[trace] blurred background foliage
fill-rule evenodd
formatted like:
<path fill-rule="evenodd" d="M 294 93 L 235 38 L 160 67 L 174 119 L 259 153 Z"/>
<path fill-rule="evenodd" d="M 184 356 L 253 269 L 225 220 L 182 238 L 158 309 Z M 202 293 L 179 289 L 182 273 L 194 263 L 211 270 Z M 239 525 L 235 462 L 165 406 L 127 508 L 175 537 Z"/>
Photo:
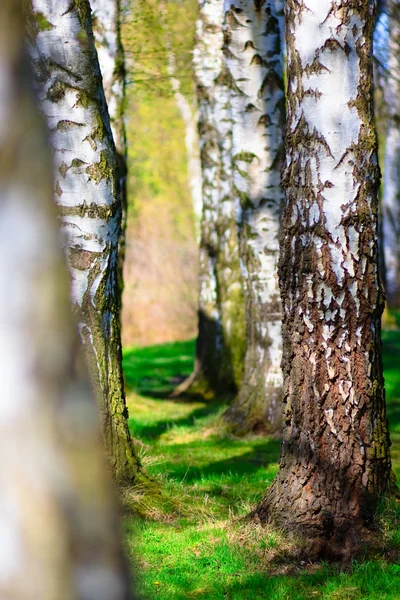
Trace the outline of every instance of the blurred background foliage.
<path fill-rule="evenodd" d="M 125 288 L 123 300 L 123 345 L 143 345 L 186 339 L 196 334 L 197 320 L 197 251 L 193 210 L 188 180 L 187 159 L 185 143 L 185 127 L 175 100 L 168 69 L 168 50 L 174 54 L 176 65 L 176 78 L 180 81 L 181 91 L 196 111 L 195 89 L 191 68 L 198 0 L 135 0 L 126 4 L 122 31 L 127 63 L 127 102 L 126 106 L 129 168 L 127 249 L 125 271 Z"/>

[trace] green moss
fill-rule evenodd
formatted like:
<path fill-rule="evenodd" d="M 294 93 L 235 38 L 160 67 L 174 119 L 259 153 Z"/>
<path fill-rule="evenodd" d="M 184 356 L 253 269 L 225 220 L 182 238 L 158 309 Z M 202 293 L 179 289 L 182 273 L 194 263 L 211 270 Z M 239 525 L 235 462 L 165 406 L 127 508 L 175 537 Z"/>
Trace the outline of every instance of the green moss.
<path fill-rule="evenodd" d="M 78 92 L 77 106 L 82 106 L 85 110 L 89 107 L 92 102 L 92 100 L 90 96 L 85 90 L 81 89 Z"/>
<path fill-rule="evenodd" d="M 47 92 L 47 99 L 55 103 L 63 99 L 65 95 L 66 91 L 66 86 L 63 82 L 58 79 L 55 80 L 55 81 L 50 87 Z"/>
<path fill-rule="evenodd" d="M 93 131 L 93 136 L 101 142 L 103 141 L 106 135 L 106 130 L 101 116 L 99 112 L 96 115 L 96 128 L 94 132 Z"/>
<path fill-rule="evenodd" d="M 48 20 L 42 12 L 38 11 L 33 13 L 33 18 L 34 18 L 37 31 L 44 31 L 53 29 L 54 27 Z"/>
<path fill-rule="evenodd" d="M 235 155 L 233 159 L 233 163 L 235 166 L 238 161 L 242 161 L 247 163 L 251 163 L 254 159 L 258 160 L 257 156 L 253 153 L 244 151 L 241 152 L 236 154 Z"/>
<path fill-rule="evenodd" d="M 88 24 L 88 18 L 90 17 L 91 11 L 90 5 L 88 0 L 73 0 L 74 5 L 78 13 L 79 19 L 82 26 L 82 27 L 86 29 Z"/>
<path fill-rule="evenodd" d="M 239 285 L 229 292 L 229 317 L 231 325 L 229 338 L 225 330 L 224 334 L 224 338 L 229 340 L 228 348 L 229 348 L 230 359 L 234 382 L 238 390 L 242 382 L 244 361 L 246 350 L 246 331 L 245 302 L 243 288 Z"/>
<path fill-rule="evenodd" d="M 110 206 L 100 206 L 93 203 L 89 204 L 88 205 L 84 199 L 83 202 L 76 206 L 59 206 L 58 209 L 60 216 L 65 217 L 72 216 L 76 216 L 100 219 L 101 220 L 110 220 L 115 213 L 120 210 L 120 204 L 117 202 Z"/>
<path fill-rule="evenodd" d="M 86 168 L 86 172 L 97 184 L 104 179 L 112 179 L 114 174 L 114 170 L 112 165 L 109 159 L 103 150 L 100 154 L 100 161 L 91 165 Z"/>

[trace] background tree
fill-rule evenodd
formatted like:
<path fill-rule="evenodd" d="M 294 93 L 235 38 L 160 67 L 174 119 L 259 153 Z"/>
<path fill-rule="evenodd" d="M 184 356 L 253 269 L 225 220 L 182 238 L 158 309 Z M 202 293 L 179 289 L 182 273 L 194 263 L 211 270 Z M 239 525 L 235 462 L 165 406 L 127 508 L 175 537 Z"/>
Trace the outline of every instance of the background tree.
<path fill-rule="evenodd" d="M 386 0 L 385 7 L 388 18 L 388 44 L 387 69 L 384 76 L 385 86 L 387 127 L 386 131 L 384 173 L 384 181 L 382 202 L 383 222 L 383 245 L 385 268 L 385 289 L 389 307 L 398 307 L 400 302 L 400 166 L 400 27 L 400 4 L 395 0 Z"/>
<path fill-rule="evenodd" d="M 191 65 L 198 0 L 187 0 L 183 3 L 172 0 L 164 0 L 166 14 L 162 18 L 159 0 L 136 0 L 128 3 L 130 8 L 123 20 L 122 32 L 127 66 L 127 130 L 129 142 L 129 166 L 128 181 L 129 201 L 126 263 L 124 277 L 125 288 L 122 319 L 123 323 L 122 331 L 124 344 L 146 345 L 195 337 L 197 332 L 198 280 L 198 245 L 196 239 L 197 225 L 193 213 L 193 203 L 188 174 L 188 159 L 185 141 L 187 131 L 172 88 L 166 40 L 173 55 L 176 69 L 174 77 L 180 84 L 179 92 L 185 97 L 194 115 L 197 109 Z"/>
<path fill-rule="evenodd" d="M 187 167 L 188 179 L 191 192 L 197 235 L 199 238 L 199 224 L 201 219 L 202 207 L 201 180 L 201 171 L 199 149 L 198 122 L 198 114 L 196 108 L 191 103 L 183 92 L 181 83 L 177 70 L 177 62 L 174 49 L 171 42 L 171 30 L 167 5 L 164 0 L 159 0 L 159 9 L 162 29 L 164 30 L 164 41 L 167 63 L 167 69 L 173 94 L 182 119 L 185 125 L 185 139 L 187 155 Z"/>
<path fill-rule="evenodd" d="M 299 2 L 288 0 L 286 7 L 286 34 L 288 53 L 288 120 L 286 132 L 287 155 L 284 176 L 286 199 L 284 210 L 280 265 L 280 281 L 284 306 L 283 334 L 284 406 L 284 430 L 279 473 L 256 513 L 261 520 L 305 533 L 315 554 L 348 557 L 357 551 L 362 529 L 372 523 L 376 504 L 388 487 L 391 467 L 381 360 L 380 321 L 383 303 L 377 260 L 377 227 L 379 172 L 372 104 L 371 73 L 371 46 L 374 23 L 374 2 L 333 2 L 329 0 Z"/>
<path fill-rule="evenodd" d="M 233 140 L 233 193 L 240 205 L 239 227 L 240 231 L 240 253 L 246 301 L 247 347 L 242 384 L 235 402 L 226 414 L 226 418 L 236 433 L 245 433 L 252 430 L 263 429 L 276 430 L 280 425 L 282 387 L 281 360 L 282 347 L 281 328 L 281 307 L 277 275 L 279 220 L 283 192 L 280 183 L 280 172 L 283 156 L 282 130 L 285 118 L 282 39 L 283 31 L 283 2 L 245 0 L 225 0 L 226 39 L 225 52 L 229 78 Z"/>
<path fill-rule="evenodd" d="M 21 0 L 3 0 L 0 6 L 0 279 L 7 284 L 7 292 L 0 297 L 0 372 L 2 384 L 0 394 L 0 454 L 3 464 L 0 475 L 1 495 L 0 528 L 1 534 L 0 597 L 12 600 L 76 598 L 118 600 L 130 598 L 126 566 L 123 556 L 118 519 L 102 449 L 97 414 L 85 375 L 79 363 L 75 329 L 71 318 L 67 275 L 57 232 L 51 177 L 52 166 L 42 121 L 36 108 L 28 74 Z"/>
<path fill-rule="evenodd" d="M 219 203 L 218 182 L 220 159 L 218 135 L 214 121 L 212 92 L 216 79 L 221 72 L 223 63 L 222 46 L 223 41 L 222 26 L 223 11 L 221 1 L 199 3 L 200 12 L 196 34 L 197 39 L 193 62 L 197 84 L 197 92 L 199 104 L 199 134 L 200 140 L 202 207 L 199 256 L 199 332 L 196 345 L 196 357 L 194 371 L 191 377 L 176 389 L 175 395 L 190 386 L 196 379 L 203 378 L 213 386 L 218 385 L 222 347 L 222 328 L 220 310 L 218 299 L 218 285 L 216 269 L 218 246 L 217 224 Z"/>
<path fill-rule="evenodd" d="M 118 257 L 119 269 L 119 285 L 121 295 L 123 290 L 123 268 L 125 256 L 127 211 L 127 145 L 125 121 L 126 88 L 125 71 L 125 59 L 121 36 L 121 0 L 91 0 L 93 30 L 103 83 L 113 137 L 117 154 L 117 176 L 119 180 L 119 191 L 121 196 L 122 210 L 122 215 Z"/>
<path fill-rule="evenodd" d="M 201 227 L 200 254 L 199 334 L 197 344 L 197 368 L 210 384 L 219 387 L 238 387 L 242 380 L 245 338 L 243 290 L 238 251 L 237 204 L 232 196 L 232 130 L 231 126 L 229 92 L 223 49 L 223 0 L 200 0 L 193 65 L 197 82 L 197 91 L 199 106 L 199 128 L 201 144 L 203 211 Z"/>
<path fill-rule="evenodd" d="M 138 471 L 138 462 L 134 452 L 128 428 L 121 362 L 121 346 L 119 312 L 119 293 L 117 280 L 118 262 L 118 246 L 122 209 L 116 170 L 116 155 L 91 26 L 90 5 L 86 0 L 71 4 L 68 0 L 33 0 L 33 13 L 31 30 L 32 50 L 39 88 L 40 103 L 50 131 L 54 157 L 55 198 L 58 206 L 71 278 L 71 298 L 77 315 L 79 331 L 84 347 L 93 383 L 99 400 L 105 441 L 116 480 L 128 483 L 134 481 Z"/>

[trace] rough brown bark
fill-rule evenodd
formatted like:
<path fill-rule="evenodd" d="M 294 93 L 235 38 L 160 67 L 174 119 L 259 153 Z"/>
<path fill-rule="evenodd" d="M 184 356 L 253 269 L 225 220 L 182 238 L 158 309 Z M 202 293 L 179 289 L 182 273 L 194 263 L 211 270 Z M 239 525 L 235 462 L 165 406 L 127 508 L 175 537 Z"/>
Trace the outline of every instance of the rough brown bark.
<path fill-rule="evenodd" d="M 286 133 L 287 156 L 284 177 L 286 197 L 281 241 L 280 280 L 284 310 L 283 332 L 284 408 L 284 426 L 279 473 L 255 514 L 263 521 L 272 522 L 283 528 L 303 532 L 311 543 L 313 554 L 329 558 L 349 557 L 360 545 L 363 533 L 372 526 L 377 503 L 388 488 L 391 469 L 381 358 L 380 322 L 383 303 L 377 256 L 377 227 L 379 172 L 372 106 L 371 77 L 371 44 L 374 21 L 373 2 L 323 0 L 319 2 L 288 0 L 286 7 L 286 30 L 288 54 L 288 119 Z"/>

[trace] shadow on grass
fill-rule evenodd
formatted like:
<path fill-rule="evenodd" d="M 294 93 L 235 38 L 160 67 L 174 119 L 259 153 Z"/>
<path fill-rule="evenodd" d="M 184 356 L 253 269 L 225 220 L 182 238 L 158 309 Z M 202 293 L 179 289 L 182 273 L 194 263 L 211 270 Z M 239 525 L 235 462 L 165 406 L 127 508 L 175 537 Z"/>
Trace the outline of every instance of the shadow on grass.
<path fill-rule="evenodd" d="M 182 341 L 146 347 L 124 349 L 123 355 L 123 366 L 127 387 L 141 395 L 156 398 L 163 398 L 168 397 L 178 384 L 191 374 L 194 366 L 195 340 Z"/>
<path fill-rule="evenodd" d="M 245 490 L 247 478 L 261 470 L 265 470 L 270 464 L 278 462 L 280 445 L 279 440 L 267 439 L 255 447 L 247 449 L 239 454 L 220 460 L 207 462 L 215 453 L 223 451 L 235 451 L 235 445 L 239 449 L 243 449 L 243 442 L 236 443 L 232 440 L 201 440 L 194 443 L 169 446 L 171 452 L 181 453 L 186 457 L 185 464 L 168 463 L 164 464 L 171 478 L 191 484 L 207 479 L 217 479 L 235 475 L 243 478 L 243 490 Z M 198 457 L 204 457 L 204 465 L 190 465 L 190 456 L 191 452 Z M 216 485 L 216 489 L 220 487 L 220 496 L 228 493 L 224 487 Z"/>
<path fill-rule="evenodd" d="M 311 596 L 321 599 L 334 598 L 344 600 L 357 600 L 364 598 L 369 600 L 381 598 L 393 600 L 399 597 L 400 591 L 400 579 L 397 572 L 368 561 L 367 563 L 354 563 L 351 568 L 346 569 L 323 565 L 318 568 L 313 567 L 298 569 L 289 573 L 283 573 L 279 575 L 274 575 L 270 573 L 236 574 L 229 577 L 231 583 L 219 582 L 217 577 L 213 590 L 196 591 L 193 587 L 193 581 L 187 581 L 185 586 L 180 581 L 179 590 L 175 596 L 176 600 L 183 600 L 191 597 L 218 600 L 223 600 L 227 598 L 268 598 L 272 600 L 283 600 L 287 599 L 308 600 Z M 282 557 L 281 563 L 285 563 L 286 558 Z M 192 587 L 191 593 L 186 591 Z"/>
<path fill-rule="evenodd" d="M 198 408 L 192 411 L 189 415 L 179 418 L 174 418 L 158 421 L 156 423 L 148 424 L 138 422 L 134 419 L 129 419 L 129 426 L 134 436 L 139 438 L 147 442 L 153 442 L 155 441 L 172 427 L 188 427 L 195 426 L 196 420 L 217 414 L 221 409 L 224 404 L 220 402 L 211 402 L 201 408 Z M 191 400 L 184 399 L 187 402 L 195 402 L 197 398 L 191 398 Z M 173 402 L 180 402 L 177 400 Z"/>

